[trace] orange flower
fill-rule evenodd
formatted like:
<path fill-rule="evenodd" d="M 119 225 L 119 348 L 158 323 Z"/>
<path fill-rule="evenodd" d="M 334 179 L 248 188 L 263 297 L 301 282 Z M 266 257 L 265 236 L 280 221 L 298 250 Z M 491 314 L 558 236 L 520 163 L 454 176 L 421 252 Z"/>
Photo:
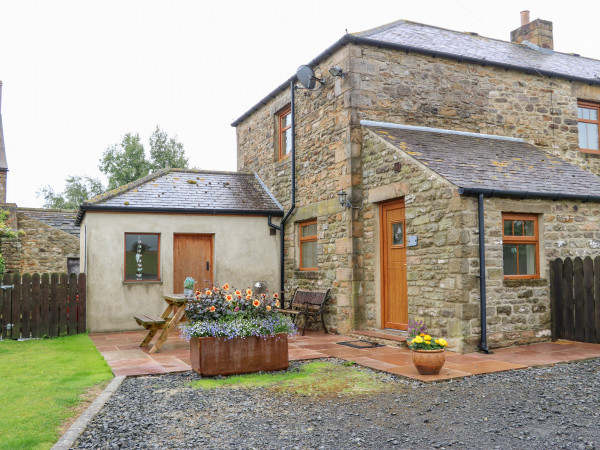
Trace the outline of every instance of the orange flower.
<path fill-rule="evenodd" d="M 214 312 L 216 309 L 214 305 L 210 307 L 210 312 Z"/>
<path fill-rule="evenodd" d="M 236 296 L 238 297 L 236 298 L 241 299 L 242 297 L 242 295 L 240 294 Z"/>
<path fill-rule="evenodd" d="M 253 294 L 252 290 L 248 288 L 246 291 L 247 296 L 248 295 L 252 295 Z"/>
<path fill-rule="evenodd" d="M 209 296 L 213 294 L 212 293 L 210 290 L 206 290 L 205 293 L 205 295 Z"/>
<path fill-rule="evenodd" d="M 275 299 L 279 298 L 279 295 L 276 293 L 274 293 L 273 295 L 273 299 L 274 297 Z"/>
<path fill-rule="evenodd" d="M 227 295 L 226 297 L 226 301 L 229 302 L 231 302 L 233 300 L 233 296 L 231 295 Z"/>
<path fill-rule="evenodd" d="M 252 299 L 252 296 L 251 295 L 247 295 L 246 298 L 248 300 Z"/>
<path fill-rule="evenodd" d="M 271 310 L 271 306 L 267 305 L 266 307 L 267 311 L 270 311 Z"/>
<path fill-rule="evenodd" d="M 260 305 L 260 301 L 256 299 L 256 300 L 253 301 L 253 306 L 258 307 Z"/>
<path fill-rule="evenodd" d="M 276 307 L 279 307 L 280 305 L 279 299 L 278 301 L 277 299 L 275 303 Z"/>
<path fill-rule="evenodd" d="M 230 287 L 228 283 L 224 284 L 222 288 L 224 289 L 222 290 L 229 290 Z"/>
<path fill-rule="evenodd" d="M 239 297 L 241 297 L 242 294 L 241 291 L 237 290 L 235 291 L 235 295 L 237 295 Z"/>

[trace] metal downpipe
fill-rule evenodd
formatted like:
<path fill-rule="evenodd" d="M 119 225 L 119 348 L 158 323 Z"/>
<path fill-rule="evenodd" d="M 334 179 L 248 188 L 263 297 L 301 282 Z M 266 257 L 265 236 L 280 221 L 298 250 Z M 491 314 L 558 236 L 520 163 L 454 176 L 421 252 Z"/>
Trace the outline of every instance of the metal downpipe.
<path fill-rule="evenodd" d="M 485 239 L 484 216 L 484 210 L 483 195 L 481 192 L 478 196 L 478 215 L 479 237 L 479 248 L 480 268 L 480 272 L 479 276 L 480 280 L 480 306 L 481 338 L 479 346 L 480 350 L 486 353 L 491 353 L 487 345 L 487 321 L 486 298 L 485 263 Z"/>

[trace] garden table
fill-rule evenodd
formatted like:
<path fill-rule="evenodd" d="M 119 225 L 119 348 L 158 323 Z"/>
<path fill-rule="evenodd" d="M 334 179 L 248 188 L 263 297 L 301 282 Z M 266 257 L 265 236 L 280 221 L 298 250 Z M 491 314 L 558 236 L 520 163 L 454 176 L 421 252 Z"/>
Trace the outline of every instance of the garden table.
<path fill-rule="evenodd" d="M 162 332 L 154 345 L 150 350 L 150 353 L 155 353 L 159 351 L 161 347 L 167 339 L 171 331 L 175 329 L 179 323 L 183 321 L 185 317 L 185 307 L 190 298 L 180 294 L 164 294 L 163 297 L 167 304 L 166 308 L 159 319 L 145 321 L 137 316 L 136 319 L 140 325 L 147 327 L 150 331 L 140 346 L 144 346 L 149 344 L 157 330 L 162 329 Z"/>

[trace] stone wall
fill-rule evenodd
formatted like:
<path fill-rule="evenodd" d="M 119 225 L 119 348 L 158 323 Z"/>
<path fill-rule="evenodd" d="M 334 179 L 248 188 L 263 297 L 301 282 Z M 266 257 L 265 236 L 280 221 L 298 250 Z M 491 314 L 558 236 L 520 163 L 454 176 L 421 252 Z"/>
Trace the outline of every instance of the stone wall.
<path fill-rule="evenodd" d="M 2 254 L 5 259 L 7 272 L 34 273 L 61 272 L 67 272 L 67 257 L 79 258 L 79 238 L 47 225 L 18 212 L 18 229 L 24 232 L 21 237 L 10 239 L 1 239 Z"/>
<path fill-rule="evenodd" d="M 332 288 L 332 293 L 326 321 L 331 330 L 344 332 L 353 329 L 356 323 L 362 320 L 355 315 L 360 309 L 358 302 L 357 271 L 359 252 L 352 244 L 356 233 L 360 233 L 352 219 L 351 212 L 343 210 L 338 203 L 337 192 L 343 188 L 348 190 L 361 179 L 358 174 L 353 175 L 353 165 L 360 155 L 360 145 L 352 144 L 349 125 L 351 119 L 349 80 L 329 76 L 326 68 L 337 65 L 347 68 L 350 48 L 341 50 L 321 64 L 325 84 L 314 91 L 296 90 L 296 210 L 290 217 L 285 228 L 285 285 L 287 299 L 291 296 L 296 286 L 308 288 Z M 291 157 L 278 161 L 276 157 L 276 114 L 290 102 L 290 91 L 285 91 L 237 126 L 238 170 L 256 172 L 287 211 L 290 206 L 290 183 Z M 299 272 L 297 229 L 299 221 L 317 218 L 318 238 L 317 246 L 319 270 L 315 272 Z"/>
<path fill-rule="evenodd" d="M 365 46 L 352 49 L 350 67 L 352 84 L 351 104 L 361 119 L 373 120 L 522 138 L 530 143 L 600 175 L 600 156 L 579 152 L 577 121 L 577 99 L 600 102 L 600 86 L 590 86 L 580 83 L 491 67 L 458 62 L 452 60 Z"/>
<path fill-rule="evenodd" d="M 425 317 L 432 332 L 448 335 L 455 349 L 470 349 L 479 338 L 477 215 L 475 199 L 460 198 L 443 180 L 432 178 L 407 159 L 399 173 L 392 167 L 402 156 L 365 134 L 359 123 L 362 119 L 517 137 L 600 175 L 600 156 L 581 153 L 578 146 L 577 99 L 600 101 L 600 87 L 432 57 L 365 46 L 347 45 L 320 64 L 326 84 L 311 92 L 296 91 L 297 209 L 286 225 L 285 258 L 285 283 L 288 297 L 296 286 L 332 289 L 333 295 L 326 319 L 332 329 L 343 332 L 365 326 L 380 327 L 380 290 L 378 278 L 378 201 L 405 196 L 408 233 L 420 235 L 420 246 L 407 252 L 415 269 L 408 274 L 410 318 Z M 287 210 L 290 204 L 290 158 L 277 162 L 275 155 L 275 114 L 291 100 L 287 91 L 278 95 L 237 126 L 238 169 L 256 172 Z M 512 299 L 508 303 L 490 305 L 490 329 L 493 345 L 503 345 L 528 339 L 546 338 L 548 329 L 548 279 L 513 286 L 502 277 L 490 286 L 490 296 Z M 318 272 L 298 272 L 297 221 L 314 218 L 318 221 Z M 364 204 L 363 210 L 341 209 L 335 195 L 342 188 L 349 192 L 353 205 Z M 546 237 L 553 252 L 565 253 L 556 235 L 548 231 Z M 339 65 L 349 75 L 344 79 L 328 76 L 327 68 Z M 586 241 L 580 234 L 591 235 L 584 223 L 574 222 L 582 229 L 570 235 L 574 240 Z M 495 249 L 491 255 L 493 276 L 503 267 Z"/>
<path fill-rule="evenodd" d="M 490 348 L 550 339 L 551 322 L 549 266 L 555 258 L 598 256 L 600 247 L 600 204 L 594 203 L 572 202 L 544 200 L 512 200 L 491 198 L 485 200 L 486 253 L 488 313 L 488 339 Z M 540 253 L 540 279 L 526 280 L 505 280 L 503 275 L 502 232 L 501 216 L 503 212 L 538 214 Z M 479 334 L 479 320 L 472 320 L 471 325 L 471 334 Z M 478 288 L 471 293 L 471 302 L 478 302 Z M 478 260 L 473 260 L 469 265 L 473 272 Z M 473 236 L 470 246 L 477 246 L 476 236 Z"/>

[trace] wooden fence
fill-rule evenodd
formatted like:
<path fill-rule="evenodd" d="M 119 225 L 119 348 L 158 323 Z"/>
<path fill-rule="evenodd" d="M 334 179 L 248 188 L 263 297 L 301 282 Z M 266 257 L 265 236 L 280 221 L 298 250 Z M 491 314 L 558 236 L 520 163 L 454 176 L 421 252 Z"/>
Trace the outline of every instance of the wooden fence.
<path fill-rule="evenodd" d="M 579 257 L 554 260 L 551 264 L 552 329 L 554 338 L 573 340 L 583 342 L 600 343 L 600 255 L 594 259 L 588 256 L 584 260 Z"/>
<path fill-rule="evenodd" d="M 65 336 L 86 332 L 86 281 L 85 274 L 72 274 L 68 276 L 64 274 L 46 274 L 5 275 L 0 292 L 0 335 L 2 339 L 20 339 Z"/>

